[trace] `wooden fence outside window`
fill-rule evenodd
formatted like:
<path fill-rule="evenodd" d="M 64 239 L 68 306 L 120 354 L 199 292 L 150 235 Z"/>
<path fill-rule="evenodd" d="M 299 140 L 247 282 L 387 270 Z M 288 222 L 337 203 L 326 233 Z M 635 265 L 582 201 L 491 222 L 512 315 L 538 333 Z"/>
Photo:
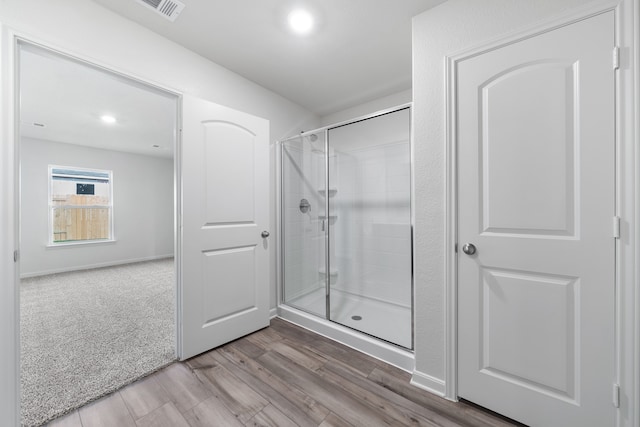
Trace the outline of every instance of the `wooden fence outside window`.
<path fill-rule="evenodd" d="M 52 197 L 53 243 L 88 240 L 97 240 L 110 239 L 111 228 L 110 223 L 111 208 L 109 204 L 108 198 L 94 195 L 63 195 Z"/>

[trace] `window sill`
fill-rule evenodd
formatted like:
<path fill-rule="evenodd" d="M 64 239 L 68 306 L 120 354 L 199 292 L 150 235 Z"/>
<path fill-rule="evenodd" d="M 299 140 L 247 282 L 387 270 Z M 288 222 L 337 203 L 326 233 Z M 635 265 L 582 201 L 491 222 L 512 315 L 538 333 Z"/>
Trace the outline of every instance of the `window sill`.
<path fill-rule="evenodd" d="M 105 245 L 117 243 L 115 239 L 106 239 L 104 240 L 78 241 L 68 242 L 54 243 L 50 243 L 46 245 L 46 249 L 53 248 L 65 248 L 82 246 Z"/>

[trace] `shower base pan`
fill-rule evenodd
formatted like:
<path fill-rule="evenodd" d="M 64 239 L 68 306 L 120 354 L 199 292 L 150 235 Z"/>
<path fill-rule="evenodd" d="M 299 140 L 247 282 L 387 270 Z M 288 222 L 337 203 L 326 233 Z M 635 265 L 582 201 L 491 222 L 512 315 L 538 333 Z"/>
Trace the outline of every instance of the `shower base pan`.
<path fill-rule="evenodd" d="M 278 315 L 282 318 L 396 366 L 411 373 L 414 368 L 414 353 L 408 349 L 411 345 L 411 309 L 334 290 L 332 296 L 331 321 L 306 312 L 301 309 L 316 313 L 324 311 L 325 297 L 324 289 L 318 289 L 296 299 L 278 307 Z"/>

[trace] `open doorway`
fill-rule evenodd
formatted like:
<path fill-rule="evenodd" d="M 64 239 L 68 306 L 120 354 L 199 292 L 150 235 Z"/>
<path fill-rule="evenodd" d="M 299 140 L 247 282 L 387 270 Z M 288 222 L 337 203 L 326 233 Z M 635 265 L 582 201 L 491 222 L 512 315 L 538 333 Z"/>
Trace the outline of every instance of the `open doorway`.
<path fill-rule="evenodd" d="M 168 92 L 31 44 L 19 41 L 19 80 L 20 248 L 21 405 L 23 425 L 39 425 L 69 410 L 112 391 L 175 360 L 176 263 L 177 212 L 175 151 L 177 135 L 178 95 Z"/>

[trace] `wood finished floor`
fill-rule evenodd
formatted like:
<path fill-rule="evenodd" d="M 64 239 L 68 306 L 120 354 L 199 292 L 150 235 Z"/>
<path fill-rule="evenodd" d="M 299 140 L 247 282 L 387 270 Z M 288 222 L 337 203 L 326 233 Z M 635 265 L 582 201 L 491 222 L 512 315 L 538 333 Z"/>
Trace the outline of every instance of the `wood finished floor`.
<path fill-rule="evenodd" d="M 409 374 L 328 339 L 279 319 L 274 319 L 267 328 L 182 363 L 175 363 L 162 370 L 48 424 L 52 427 L 127 427 L 280 426 L 378 426 L 382 425 L 501 427 L 518 425 L 466 404 L 450 402 L 411 386 Z"/>

